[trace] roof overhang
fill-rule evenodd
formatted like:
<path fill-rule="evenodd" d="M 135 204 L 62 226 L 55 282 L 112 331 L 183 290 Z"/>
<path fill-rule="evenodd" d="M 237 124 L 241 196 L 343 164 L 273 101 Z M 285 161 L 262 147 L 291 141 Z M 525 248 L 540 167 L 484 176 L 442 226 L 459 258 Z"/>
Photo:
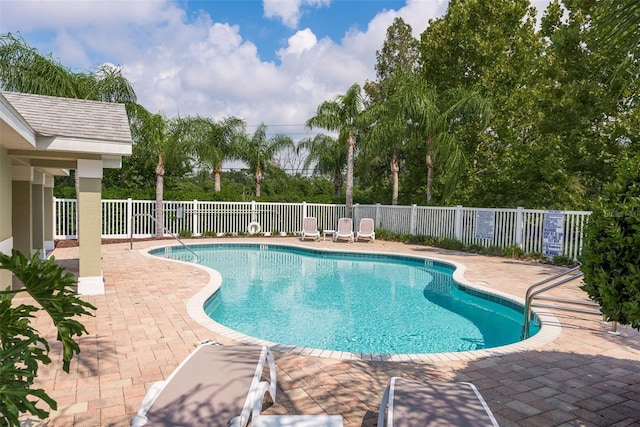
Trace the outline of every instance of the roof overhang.
<path fill-rule="evenodd" d="M 122 164 L 122 157 L 132 154 L 132 143 L 120 130 L 118 138 L 87 138 L 86 127 L 82 136 L 67 135 L 46 135 L 34 129 L 34 127 L 18 110 L 2 93 L 0 93 L 0 147 L 7 149 L 13 165 L 31 166 L 43 172 L 54 175 L 69 175 L 69 169 L 77 169 L 77 160 L 102 160 L 103 168 L 120 168 Z M 121 106 L 121 112 L 115 112 L 115 118 L 119 113 L 125 116 L 119 118 L 121 124 L 126 121 L 126 114 Z M 63 109 L 55 112 L 47 112 L 53 117 L 64 114 Z M 73 100 L 59 99 L 60 104 L 75 102 Z M 22 98 L 31 96 L 24 94 L 11 94 L 12 98 L 18 95 Z M 35 120 L 40 118 L 34 116 L 34 111 L 27 111 Z M 109 107 L 111 118 L 114 117 L 113 108 Z M 18 105 L 24 109 L 26 104 Z M 92 119 L 97 119 L 94 113 Z M 81 116 L 76 120 L 82 120 Z M 38 98 L 37 94 L 32 97 Z"/>

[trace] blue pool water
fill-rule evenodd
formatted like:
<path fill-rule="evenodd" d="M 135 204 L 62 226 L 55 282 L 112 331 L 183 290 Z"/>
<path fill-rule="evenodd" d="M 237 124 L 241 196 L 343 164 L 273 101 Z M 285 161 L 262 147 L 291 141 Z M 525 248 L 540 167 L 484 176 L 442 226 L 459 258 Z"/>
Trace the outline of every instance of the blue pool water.
<path fill-rule="evenodd" d="M 454 267 L 447 264 L 416 257 L 329 252 L 284 246 L 253 244 L 210 244 L 190 246 L 198 255 L 199 263 L 219 271 L 222 277 L 222 287 L 206 302 L 205 311 L 216 322 L 249 336 L 286 345 L 359 353 L 392 354 L 455 352 L 489 348 L 519 342 L 522 325 L 522 307 L 511 301 L 459 285 L 452 278 Z M 192 254 L 179 246 L 153 250 L 153 254 L 186 261 L 192 261 Z"/>

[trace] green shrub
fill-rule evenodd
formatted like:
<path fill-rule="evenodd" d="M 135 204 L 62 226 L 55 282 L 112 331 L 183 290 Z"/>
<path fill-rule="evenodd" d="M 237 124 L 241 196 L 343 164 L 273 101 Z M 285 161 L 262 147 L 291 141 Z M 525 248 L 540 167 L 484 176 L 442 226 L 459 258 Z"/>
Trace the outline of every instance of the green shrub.
<path fill-rule="evenodd" d="M 492 256 L 503 256 L 503 249 L 498 246 L 492 245 L 490 246 L 484 247 L 482 253 L 483 255 Z"/>
<path fill-rule="evenodd" d="M 402 239 L 408 243 L 415 244 L 424 244 L 424 236 L 416 235 L 404 235 L 403 234 Z"/>
<path fill-rule="evenodd" d="M 50 364 L 49 352 L 50 348 L 49 344 L 33 327 L 30 320 L 38 310 L 43 310 L 48 314 L 57 330 L 57 338 L 62 347 L 62 369 L 68 373 L 70 369 L 70 363 L 75 354 L 80 354 L 80 348 L 75 338 L 87 334 L 85 327 L 80 323 L 80 316 L 92 316 L 96 308 L 89 303 L 78 298 L 76 291 L 76 281 L 74 275 L 56 264 L 54 259 L 41 260 L 39 252 L 28 258 L 16 250 L 12 250 L 12 256 L 0 253 L 0 269 L 10 270 L 22 284 L 24 288 L 0 290 L 0 425 L 19 426 L 19 414 L 30 413 L 42 419 L 48 416 L 46 406 L 55 410 L 58 404 L 42 389 L 34 388 L 34 381 L 37 377 L 39 366 Z M 13 296 L 27 292 L 31 299 L 38 302 L 39 308 L 26 302 L 12 303 Z"/>
<path fill-rule="evenodd" d="M 381 229 L 376 229 L 376 238 L 379 239 L 389 241 L 398 241 L 398 235 L 387 230 Z"/>
<path fill-rule="evenodd" d="M 640 156 L 626 161 L 619 166 L 616 180 L 606 188 L 602 200 L 590 216 L 586 228 L 582 254 L 580 258 L 585 283 L 582 287 L 588 294 L 591 299 L 600 304 L 601 310 L 608 320 L 630 325 L 640 330 Z"/>
<path fill-rule="evenodd" d="M 215 231 L 207 230 L 208 231 L 204 231 L 202 234 L 203 237 L 217 237 L 217 233 Z"/>
<path fill-rule="evenodd" d="M 432 236 L 423 236 L 423 244 L 430 246 L 438 246 L 439 244 L 439 238 Z"/>
<path fill-rule="evenodd" d="M 524 253 L 523 249 L 516 245 L 512 245 L 507 247 L 502 250 L 502 256 L 504 256 L 510 258 L 523 258 L 525 254 Z"/>
<path fill-rule="evenodd" d="M 481 254 L 484 250 L 484 248 L 482 245 L 476 244 L 471 244 L 466 247 L 466 250 L 471 253 Z"/>
<path fill-rule="evenodd" d="M 567 266 L 574 266 L 578 263 L 573 258 L 566 255 L 555 255 L 557 256 L 553 256 L 551 262 L 556 265 Z"/>
<path fill-rule="evenodd" d="M 178 237 L 183 238 L 192 238 L 192 232 L 189 230 L 180 230 L 178 233 Z"/>
<path fill-rule="evenodd" d="M 539 261 L 546 261 L 546 257 L 541 253 L 543 252 L 531 252 L 525 255 L 529 259 Z"/>
<path fill-rule="evenodd" d="M 450 238 L 441 238 L 438 243 L 437 246 L 441 248 L 451 250 L 462 251 L 464 248 L 464 244 L 460 241 L 456 239 Z"/>

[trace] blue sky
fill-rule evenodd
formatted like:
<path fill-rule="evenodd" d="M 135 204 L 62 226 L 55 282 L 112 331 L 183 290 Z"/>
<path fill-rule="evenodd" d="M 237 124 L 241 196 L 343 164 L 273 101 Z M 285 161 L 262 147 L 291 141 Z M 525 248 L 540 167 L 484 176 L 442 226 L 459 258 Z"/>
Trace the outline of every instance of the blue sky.
<path fill-rule="evenodd" d="M 139 102 L 150 111 L 168 116 L 200 115 L 218 119 L 235 116 L 246 120 L 250 134 L 260 122 L 267 124 L 269 133 L 289 133 L 295 140 L 310 134 L 303 125 L 314 113 L 319 104 L 344 92 L 353 84 L 375 79 L 376 51 L 382 47 L 388 27 L 398 15 L 413 28 L 414 37 L 419 38 L 431 19 L 444 15 L 448 0 L 200 0 L 0 0 L 0 33 L 18 32 L 42 54 L 50 54 L 72 70 L 91 70 L 104 63 L 120 66 L 137 93 Z M 534 0 L 534 4 L 541 12 L 549 0 Z"/>
<path fill-rule="evenodd" d="M 263 3 L 259 1 L 243 0 L 230 1 L 226 0 L 214 1 L 191 1 L 187 3 L 192 16 L 199 10 L 204 10 L 215 20 L 239 25 L 244 37 L 258 46 L 261 59 L 268 61 L 278 61 L 275 53 L 278 49 L 286 47 L 288 38 L 298 29 L 311 28 L 318 39 L 328 37 L 338 42 L 349 30 L 366 30 L 368 24 L 379 12 L 386 10 L 396 10 L 404 6 L 405 2 L 401 0 L 335 0 L 331 2 L 324 2 L 314 5 L 301 6 L 298 10 L 299 19 L 294 24 L 295 19 L 275 16 L 267 17 L 265 13 Z"/>

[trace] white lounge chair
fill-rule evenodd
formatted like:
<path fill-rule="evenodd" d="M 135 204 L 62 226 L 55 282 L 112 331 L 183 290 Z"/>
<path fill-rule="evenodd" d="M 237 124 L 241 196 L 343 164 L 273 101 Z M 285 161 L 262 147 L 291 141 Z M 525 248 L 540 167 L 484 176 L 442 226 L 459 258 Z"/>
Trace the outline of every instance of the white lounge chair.
<path fill-rule="evenodd" d="M 301 235 L 301 240 L 305 240 L 307 238 L 313 238 L 318 241 L 320 237 L 320 233 L 317 226 L 317 219 L 314 217 L 305 217 L 303 220 L 303 229 Z"/>
<path fill-rule="evenodd" d="M 475 386 L 467 382 L 422 382 L 399 377 L 392 377 L 384 391 L 380 406 L 377 427 L 391 427 L 398 425 L 409 427 L 442 426 L 499 426 L 491 411 Z"/>
<path fill-rule="evenodd" d="M 244 345 L 224 346 L 213 343 L 203 343 L 184 360 L 170 375 L 166 380 L 154 383 L 147 392 L 136 415 L 132 419 L 132 427 L 145 426 L 214 426 L 225 427 L 229 426 L 246 427 L 250 418 L 255 418 L 260 414 L 264 396 L 268 393 L 274 403 L 276 396 L 276 376 L 274 359 L 268 347 Z M 266 361 L 269 368 L 268 381 L 261 381 Z"/>
<path fill-rule="evenodd" d="M 356 235 L 356 240 L 364 239 L 368 239 L 370 242 L 374 242 L 375 240 L 374 222 L 372 218 L 361 218 L 359 225 L 359 229 Z"/>
<path fill-rule="evenodd" d="M 341 239 L 346 239 L 353 243 L 354 240 L 353 223 L 351 218 L 345 218 L 347 217 L 339 219 L 337 228 L 334 234 L 334 241 Z"/>

